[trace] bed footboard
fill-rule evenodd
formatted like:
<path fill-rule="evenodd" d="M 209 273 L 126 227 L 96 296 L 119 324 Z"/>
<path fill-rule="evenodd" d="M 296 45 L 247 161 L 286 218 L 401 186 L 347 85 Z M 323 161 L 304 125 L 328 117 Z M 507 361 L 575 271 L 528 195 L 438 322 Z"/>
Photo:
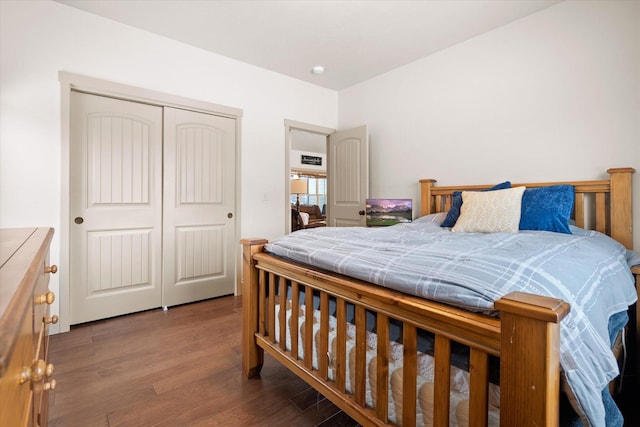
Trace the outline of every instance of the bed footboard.
<path fill-rule="evenodd" d="M 514 292 L 494 304 L 501 313 L 500 320 L 421 299 L 339 275 L 316 270 L 263 253 L 265 239 L 243 239 L 243 288 L 242 365 L 244 374 L 250 377 L 260 374 L 265 350 L 364 426 L 395 424 L 410 426 L 420 424 L 440 426 L 459 425 L 483 426 L 499 424 L 505 426 L 526 425 L 557 426 L 559 393 L 559 321 L 569 312 L 569 306 L 561 300 Z M 458 393 L 452 385 L 452 347 L 460 344 L 469 348 L 467 375 L 469 379 L 468 393 Z M 489 359 L 493 356 L 500 357 L 499 401 L 491 395 Z M 434 344 L 430 355 L 422 354 L 420 337 L 422 331 L 433 335 Z M 401 346 L 391 342 L 391 325 L 399 325 Z M 427 357 L 433 360 L 433 371 L 426 374 L 421 370 Z M 398 357 L 402 360 L 400 369 L 396 364 Z M 393 351 L 401 348 L 400 356 Z"/>

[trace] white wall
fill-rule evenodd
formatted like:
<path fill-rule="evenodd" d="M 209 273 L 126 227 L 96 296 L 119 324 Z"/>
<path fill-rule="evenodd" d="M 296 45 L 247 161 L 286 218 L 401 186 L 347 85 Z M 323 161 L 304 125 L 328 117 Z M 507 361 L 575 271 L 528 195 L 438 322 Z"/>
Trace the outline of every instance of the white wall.
<path fill-rule="evenodd" d="M 634 246 L 640 250 L 640 1 L 571 1 L 562 3 L 363 83 L 339 92 L 339 129 L 367 123 L 370 134 L 371 169 L 371 197 L 411 197 L 419 201 L 418 178 L 434 178 L 444 185 L 499 182 L 508 179 L 516 182 L 606 178 L 606 168 L 631 166 L 638 170 L 634 176 Z"/>
<path fill-rule="evenodd" d="M 101 18 L 52 1 L 2 1 L 0 7 L 0 227 L 51 226 L 60 229 L 61 170 L 60 87 L 57 76 L 60 70 L 242 109 L 241 202 L 241 236 L 273 238 L 283 233 L 286 214 L 284 210 L 287 191 L 284 187 L 284 120 L 288 119 L 334 128 L 337 123 L 337 92 L 319 87 Z M 56 234 L 52 247 L 51 262 L 59 263 L 60 235 Z M 51 288 L 58 292 L 58 279 L 54 275 Z"/>
<path fill-rule="evenodd" d="M 326 153 L 326 145 L 327 143 L 325 135 L 294 129 L 291 133 L 291 149 L 294 150 L 305 151 L 315 153 Z"/>

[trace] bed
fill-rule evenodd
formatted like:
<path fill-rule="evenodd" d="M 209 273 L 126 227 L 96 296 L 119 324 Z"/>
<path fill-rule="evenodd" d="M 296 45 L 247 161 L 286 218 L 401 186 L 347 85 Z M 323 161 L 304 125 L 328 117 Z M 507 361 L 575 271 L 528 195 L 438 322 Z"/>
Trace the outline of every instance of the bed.
<path fill-rule="evenodd" d="M 302 230 L 270 243 L 263 239 L 243 239 L 243 316 L 242 369 L 247 377 L 259 376 L 266 351 L 363 425 L 455 425 L 554 426 L 559 424 L 561 382 L 585 424 L 603 425 L 605 409 L 593 400 L 618 372 L 609 342 L 603 351 L 602 325 L 591 327 L 592 301 L 584 308 L 575 301 L 611 300 L 608 308 L 594 317 L 623 313 L 637 298 L 628 264 L 632 240 L 631 187 L 632 168 L 608 169 L 609 179 L 604 180 L 513 184 L 507 190 L 486 185 L 438 187 L 432 179 L 421 180 L 421 216 L 414 224 L 378 229 L 352 229 L 346 243 L 336 243 L 335 229 Z M 473 198 L 492 201 L 506 193 L 509 200 L 523 199 L 525 190 L 571 187 L 571 227 L 568 233 L 552 233 L 536 230 L 514 233 L 476 233 L 452 232 L 476 205 Z M 472 252 L 489 256 L 489 264 L 481 264 L 469 252 L 452 268 L 503 277 L 499 291 L 488 296 L 475 294 L 475 276 L 463 276 L 456 289 L 470 289 L 472 296 L 461 303 L 451 296 L 461 292 L 430 293 L 415 285 L 415 281 L 432 281 L 424 289 L 447 288 L 449 282 L 438 275 L 444 265 L 432 266 L 428 278 L 413 275 L 417 250 L 404 237 L 394 243 L 383 240 L 402 233 L 432 239 L 416 245 L 434 248 L 432 240 L 445 241 L 467 235 L 483 240 L 506 234 L 513 243 L 510 247 L 490 240 Z M 614 262 L 589 261 L 594 268 L 573 296 L 564 286 L 564 279 L 551 278 L 551 284 L 529 278 L 521 289 L 513 288 L 504 272 L 512 268 L 499 266 L 490 248 L 501 246 L 505 254 L 530 243 L 524 239 L 545 240 L 559 234 L 571 243 L 547 243 L 547 251 L 533 248 L 541 261 L 561 263 L 559 268 L 579 277 L 583 267 L 574 263 L 586 253 L 581 245 L 567 261 L 555 253 L 570 253 L 578 243 L 603 241 Z M 355 262 L 369 264 L 368 270 L 350 270 L 346 261 L 330 264 L 348 244 L 361 245 L 345 256 L 353 261 L 355 252 L 367 253 L 376 245 L 388 254 L 389 265 L 371 258 Z M 462 214 L 452 229 L 440 227 L 439 223 L 453 207 L 460 208 L 458 197 L 464 197 Z M 609 296 L 599 294 L 609 285 L 586 289 L 595 276 L 620 283 L 621 288 Z M 458 241 L 442 248 L 430 258 L 442 258 L 451 266 L 451 253 L 462 246 Z M 309 249 L 297 240 L 325 241 L 319 249 Z M 400 279 L 386 280 L 390 270 L 402 272 Z M 594 347 L 602 354 L 602 360 L 590 359 Z M 596 367 L 584 371 L 585 358 Z M 581 291 L 590 295 L 578 299 Z M 538 290 L 532 283 L 543 283 Z"/>

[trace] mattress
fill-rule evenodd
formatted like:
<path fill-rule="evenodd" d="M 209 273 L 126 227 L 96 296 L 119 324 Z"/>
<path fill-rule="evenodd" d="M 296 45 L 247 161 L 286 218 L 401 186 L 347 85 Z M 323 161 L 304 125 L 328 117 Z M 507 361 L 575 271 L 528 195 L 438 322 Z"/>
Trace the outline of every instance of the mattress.
<path fill-rule="evenodd" d="M 434 386 L 434 357 L 424 352 L 418 352 L 417 357 L 416 426 L 431 426 L 433 418 Z M 388 406 L 389 422 L 400 425 L 402 418 L 403 345 L 392 340 L 389 344 L 389 389 Z M 456 366 L 452 366 L 450 377 L 450 427 L 465 427 L 469 425 L 469 372 Z M 372 408 L 376 408 L 376 379 L 377 337 L 374 332 L 366 331 L 366 405 Z M 355 325 L 348 323 L 346 346 L 347 361 L 346 365 L 346 391 L 352 394 L 355 381 Z M 329 369 L 328 374 L 330 380 L 335 380 L 336 352 L 336 329 L 337 319 L 331 315 L 329 319 L 328 348 Z M 499 426 L 499 385 L 489 383 L 489 407 L 488 416 L 489 426 Z M 320 312 L 314 309 L 313 326 L 312 366 L 318 370 L 319 346 Z M 298 332 L 298 354 L 300 359 L 305 359 L 304 348 L 306 313 L 305 305 L 299 307 Z M 286 340 L 286 349 L 291 352 L 291 320 L 292 312 L 289 300 L 286 310 L 287 333 Z M 279 303 L 276 307 L 275 334 L 276 342 L 280 342 L 279 313 L 281 308 Z"/>

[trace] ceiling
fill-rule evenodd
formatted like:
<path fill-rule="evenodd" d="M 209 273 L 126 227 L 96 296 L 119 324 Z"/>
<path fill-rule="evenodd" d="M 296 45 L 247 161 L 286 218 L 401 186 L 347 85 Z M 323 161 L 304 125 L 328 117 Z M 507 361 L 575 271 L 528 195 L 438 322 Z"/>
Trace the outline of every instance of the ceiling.
<path fill-rule="evenodd" d="M 311 1 L 295 0 L 281 1 L 259 0 L 233 1 L 210 0 L 56 0 L 62 3 L 119 22 L 266 69 L 335 90 L 340 90 L 414 61 L 468 39 L 537 12 L 560 2 L 555 0 L 485 0 L 359 1 L 353 0 L 331 1 Z M 311 67 L 321 64 L 327 70 L 321 75 L 311 74 Z"/>

